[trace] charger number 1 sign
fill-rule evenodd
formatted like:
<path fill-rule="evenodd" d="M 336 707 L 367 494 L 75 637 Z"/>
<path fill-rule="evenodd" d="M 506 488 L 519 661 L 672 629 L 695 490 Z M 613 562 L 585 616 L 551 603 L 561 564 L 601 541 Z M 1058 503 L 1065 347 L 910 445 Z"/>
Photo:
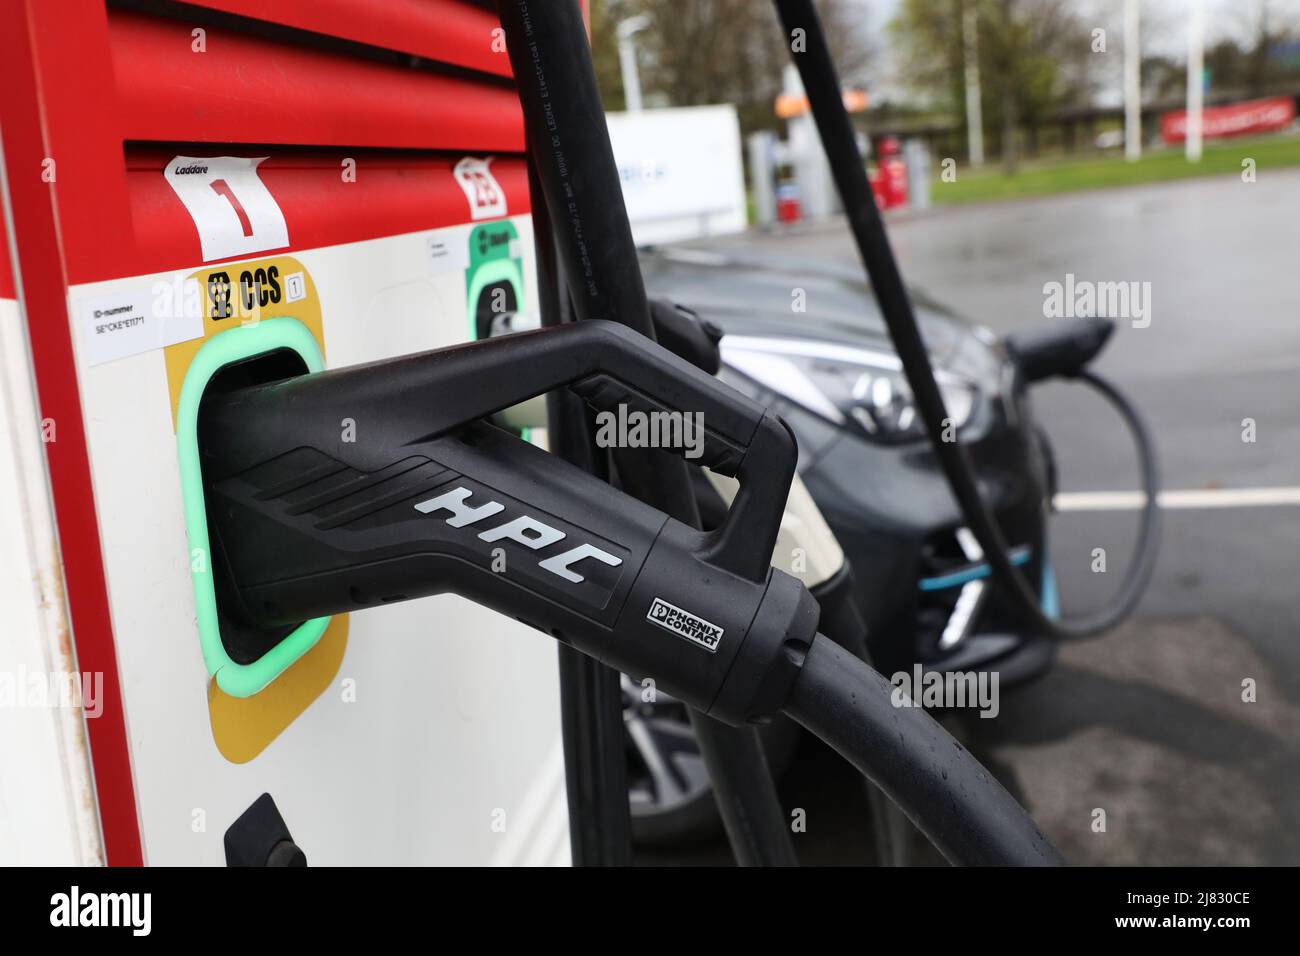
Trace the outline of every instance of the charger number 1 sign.
<path fill-rule="evenodd" d="M 199 233 L 203 262 L 287 247 L 289 243 L 287 226 L 283 213 L 272 195 L 258 175 L 257 168 L 266 158 L 176 156 L 164 169 L 165 178 L 192 218 Z"/>

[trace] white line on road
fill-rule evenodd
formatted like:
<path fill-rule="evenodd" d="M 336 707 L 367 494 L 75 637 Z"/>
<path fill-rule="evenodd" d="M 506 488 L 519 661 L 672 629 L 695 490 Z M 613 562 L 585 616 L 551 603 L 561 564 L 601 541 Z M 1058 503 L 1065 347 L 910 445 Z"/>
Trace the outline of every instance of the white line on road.
<path fill-rule="evenodd" d="M 1200 509 L 1283 506 L 1300 505 L 1300 487 L 1277 487 L 1244 489 L 1194 489 L 1161 491 L 1157 498 L 1162 509 Z M 1108 511 L 1137 510 L 1145 505 L 1147 495 L 1136 491 L 1100 491 L 1096 492 L 1064 492 L 1055 495 L 1054 503 L 1057 511 Z"/>

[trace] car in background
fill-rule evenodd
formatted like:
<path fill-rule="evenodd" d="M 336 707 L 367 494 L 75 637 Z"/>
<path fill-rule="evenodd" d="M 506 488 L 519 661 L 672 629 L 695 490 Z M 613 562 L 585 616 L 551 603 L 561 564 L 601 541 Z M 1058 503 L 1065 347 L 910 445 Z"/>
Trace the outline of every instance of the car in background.
<path fill-rule="evenodd" d="M 799 442 L 799 474 L 841 544 L 855 574 L 873 665 L 887 676 L 898 671 L 997 671 L 1002 689 L 1045 673 L 1054 658 L 1055 644 L 1020 628 L 964 522 L 922 426 L 874 298 L 859 274 L 825 263 L 724 253 L 685 246 L 642 250 L 641 266 L 648 293 L 689 310 L 721 333 L 721 378 L 784 417 Z M 1015 363 L 993 334 L 913 292 L 914 306 L 953 428 L 969 452 L 982 488 L 1024 573 L 1038 585 L 1045 611 L 1056 614 L 1056 592 L 1046 545 L 1046 522 L 1055 481 L 1050 446 L 1037 426 Z M 684 841 L 717 824 L 711 794 L 682 706 L 670 700 L 647 705 L 628 692 L 625 707 L 634 834 L 646 842 Z M 789 762 L 791 727 L 766 732 L 770 761 L 777 770 Z"/>

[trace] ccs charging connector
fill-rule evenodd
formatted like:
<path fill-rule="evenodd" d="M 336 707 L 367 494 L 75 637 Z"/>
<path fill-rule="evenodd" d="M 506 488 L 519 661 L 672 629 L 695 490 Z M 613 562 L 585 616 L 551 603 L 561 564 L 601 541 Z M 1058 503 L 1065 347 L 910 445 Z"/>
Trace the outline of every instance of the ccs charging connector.
<path fill-rule="evenodd" d="M 816 630 L 819 607 L 797 580 L 769 566 L 796 459 L 794 438 L 779 418 L 695 367 L 618 324 L 588 322 L 212 393 L 205 402 L 197 435 L 207 513 L 220 554 L 219 614 L 239 629 L 262 633 L 373 606 L 443 592 L 458 593 L 537 628 L 620 670 L 654 678 L 663 690 L 732 724 L 766 718 L 780 709 Z M 713 532 L 699 532 L 482 419 L 523 399 L 569 386 L 597 408 L 701 412 L 704 424 L 702 464 L 739 480 L 741 488 L 725 522 Z M 354 435 L 340 431 L 343 419 L 355 421 Z"/>

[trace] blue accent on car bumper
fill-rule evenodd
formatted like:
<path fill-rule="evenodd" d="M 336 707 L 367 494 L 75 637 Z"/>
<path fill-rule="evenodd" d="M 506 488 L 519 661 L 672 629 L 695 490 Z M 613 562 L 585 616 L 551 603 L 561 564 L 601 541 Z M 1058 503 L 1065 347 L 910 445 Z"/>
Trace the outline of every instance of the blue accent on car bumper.
<path fill-rule="evenodd" d="M 971 581 L 989 578 L 992 568 L 986 563 L 982 563 L 951 574 L 921 579 L 919 585 L 920 591 L 931 592 L 961 586 Z M 1060 604 L 1055 575 L 1049 558 L 1045 558 L 1043 563 L 1040 592 L 1041 607 L 1044 614 L 1054 620 L 1060 617 Z M 1012 550 L 1011 559 L 1014 565 L 1021 566 L 1027 563 L 1032 555 L 1028 546 Z"/>
<path fill-rule="evenodd" d="M 990 577 L 991 569 L 987 562 L 983 562 L 957 572 L 939 576 L 919 579 L 919 587 L 921 591 L 930 592 L 961 586 L 971 581 L 984 579 Z M 1031 559 L 1031 550 L 1027 547 L 1011 550 L 1011 562 L 1018 567 L 1025 564 Z"/>
<path fill-rule="evenodd" d="M 1041 592 L 1041 604 L 1043 613 L 1049 618 L 1055 620 L 1060 618 L 1060 607 L 1059 598 L 1054 571 L 1051 564 L 1050 557 L 1045 557 L 1043 563 Z"/>

